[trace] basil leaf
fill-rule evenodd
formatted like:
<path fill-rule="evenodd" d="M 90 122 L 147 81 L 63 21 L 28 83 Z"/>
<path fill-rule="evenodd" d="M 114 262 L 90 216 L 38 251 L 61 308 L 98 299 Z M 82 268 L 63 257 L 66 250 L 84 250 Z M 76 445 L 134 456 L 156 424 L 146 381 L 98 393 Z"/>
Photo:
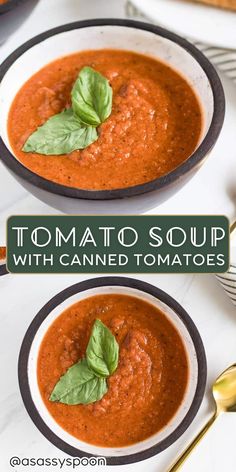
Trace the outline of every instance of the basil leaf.
<path fill-rule="evenodd" d="M 107 391 L 107 386 L 106 379 L 96 376 L 94 372 L 89 369 L 86 359 L 84 359 L 79 362 L 68 369 L 68 370 L 60 379 L 56 385 L 50 397 L 50 401 L 63 403 L 68 405 L 87 404 L 100 400 L 104 396 Z"/>
<path fill-rule="evenodd" d="M 75 113 L 83 123 L 94 126 L 98 126 L 110 116 L 112 108 L 112 89 L 107 79 L 90 67 L 84 67 L 80 72 L 78 77 L 73 87 L 71 97 L 72 95 L 72 106 Z"/>
<path fill-rule="evenodd" d="M 101 321 L 97 319 L 94 324 L 89 342 L 87 348 L 86 353 L 86 357 L 89 367 L 95 372 L 99 375 L 104 376 L 108 376 L 113 373 L 116 369 L 118 364 L 119 350 L 119 346 L 113 334 Z"/>
<path fill-rule="evenodd" d="M 83 125 L 76 115 L 74 114 L 72 109 L 68 109 L 52 117 L 43 125 L 38 128 L 28 139 L 24 145 L 23 150 L 25 152 L 30 152 L 48 155 L 56 155 L 67 154 L 79 149 L 84 149 L 98 139 L 98 136 L 95 128 L 90 126 L 87 127 Z"/>
<path fill-rule="evenodd" d="M 87 404 L 100 400 L 104 396 L 108 389 L 106 379 L 106 377 L 113 373 L 117 367 L 118 363 L 119 350 L 119 346 L 115 338 L 112 333 L 100 320 L 96 320 L 94 324 L 86 352 L 86 359 L 83 359 L 76 364 L 69 368 L 67 372 L 62 376 L 55 386 L 53 391 L 50 397 L 50 401 L 54 402 L 58 402 L 70 405 Z"/>

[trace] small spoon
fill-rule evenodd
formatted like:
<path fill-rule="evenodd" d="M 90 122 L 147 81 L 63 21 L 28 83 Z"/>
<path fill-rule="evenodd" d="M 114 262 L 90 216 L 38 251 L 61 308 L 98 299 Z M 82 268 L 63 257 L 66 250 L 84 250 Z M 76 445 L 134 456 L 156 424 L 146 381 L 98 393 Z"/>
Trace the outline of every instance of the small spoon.
<path fill-rule="evenodd" d="M 212 387 L 212 391 L 215 402 L 215 411 L 213 415 L 206 424 L 200 432 L 183 453 L 172 466 L 167 472 L 175 472 L 179 470 L 195 447 L 200 441 L 218 417 L 221 413 L 226 412 L 236 412 L 236 363 L 225 370 L 217 379 Z"/>
<path fill-rule="evenodd" d="M 236 230 L 236 219 L 230 226 L 230 236 L 232 236 L 232 235 Z"/>

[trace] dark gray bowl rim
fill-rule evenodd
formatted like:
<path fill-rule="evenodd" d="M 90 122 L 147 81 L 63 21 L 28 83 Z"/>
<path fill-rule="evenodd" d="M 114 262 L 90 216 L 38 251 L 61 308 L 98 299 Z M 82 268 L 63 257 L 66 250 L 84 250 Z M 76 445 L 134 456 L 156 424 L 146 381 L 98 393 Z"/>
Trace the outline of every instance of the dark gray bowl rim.
<path fill-rule="evenodd" d="M 170 40 L 176 43 L 188 52 L 199 64 L 206 74 L 211 85 L 214 101 L 214 110 L 211 125 L 204 139 L 193 154 L 185 161 L 175 169 L 163 176 L 143 184 L 137 185 L 131 187 L 111 190 L 87 190 L 70 187 L 55 183 L 39 176 L 22 165 L 11 153 L 0 138 L 0 155 L 5 165 L 17 175 L 33 185 L 54 194 L 77 199 L 94 200 L 110 200 L 131 197 L 158 190 L 171 184 L 190 172 L 193 168 L 198 167 L 216 143 L 218 137 L 224 122 L 225 108 L 225 100 L 223 88 L 218 75 L 214 67 L 201 51 L 185 39 L 161 27 L 133 20 L 115 19 L 95 19 L 93 20 L 87 20 L 71 23 L 49 30 L 29 40 L 17 49 L 4 61 L 0 67 L 0 82 L 13 63 L 24 53 L 29 49 L 39 43 L 55 35 L 76 29 L 98 26 L 118 26 L 138 29 L 148 31 Z"/>
<path fill-rule="evenodd" d="M 196 391 L 191 405 L 185 417 L 175 430 L 167 437 L 155 445 L 143 451 L 125 456 L 106 456 L 108 465 L 118 465 L 127 464 L 144 460 L 159 453 L 164 450 L 176 441 L 186 430 L 192 422 L 198 411 L 204 395 L 206 383 L 207 369 L 206 359 L 204 347 L 199 333 L 192 319 L 178 302 L 165 292 L 158 288 L 150 284 L 140 280 L 126 277 L 115 277 L 111 276 L 90 279 L 75 284 L 63 290 L 46 303 L 37 314 L 31 323 L 24 337 L 20 351 L 18 365 L 18 378 L 21 395 L 26 409 L 33 422 L 43 435 L 54 445 L 67 454 L 74 457 L 94 457 L 94 455 L 84 452 L 70 445 L 58 437 L 46 424 L 41 417 L 32 399 L 29 383 L 28 374 L 28 362 L 31 346 L 38 330 L 42 323 L 55 307 L 59 305 L 68 298 L 78 293 L 86 291 L 92 288 L 111 286 L 133 288 L 151 295 L 163 302 L 168 306 L 172 308 L 185 325 L 190 335 L 195 348 L 198 366 L 198 377 Z"/>
<path fill-rule="evenodd" d="M 18 6 L 30 0 L 8 0 L 7 2 L 1 5 L 0 6 L 0 17 L 3 14 L 8 12 L 12 10 Z"/>
<path fill-rule="evenodd" d="M 2 264 L 0 262 L 0 276 L 7 275 L 8 273 L 6 266 L 6 263 Z"/>

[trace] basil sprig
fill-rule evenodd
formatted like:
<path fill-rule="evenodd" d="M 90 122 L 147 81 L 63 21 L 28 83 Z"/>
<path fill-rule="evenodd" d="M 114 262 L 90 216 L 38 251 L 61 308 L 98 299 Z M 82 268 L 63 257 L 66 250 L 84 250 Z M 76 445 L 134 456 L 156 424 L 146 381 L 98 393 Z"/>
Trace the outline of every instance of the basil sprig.
<path fill-rule="evenodd" d="M 30 136 L 25 143 L 22 149 L 25 152 L 37 153 L 45 155 L 55 155 L 68 154 L 76 150 L 83 149 L 87 147 L 98 139 L 96 127 L 105 121 L 110 116 L 112 108 L 112 89 L 107 79 L 90 67 L 84 67 L 80 72 L 71 93 L 72 108 L 66 110 L 50 118 L 32 134 Z"/>
<path fill-rule="evenodd" d="M 92 370 L 88 366 L 86 359 L 81 360 L 81 361 L 69 368 L 65 375 L 61 377 L 59 381 L 56 385 L 50 397 L 50 400 L 70 405 L 83 404 L 88 404 L 101 399 L 107 391 L 106 379 L 101 377 L 96 376 Z"/>
<path fill-rule="evenodd" d="M 43 154 L 48 155 L 56 155 L 67 154 L 78 149 L 83 149 L 98 139 L 96 128 L 90 126 L 86 127 L 82 127 L 80 121 L 74 113 L 72 109 L 68 109 L 52 117 L 42 126 L 37 129 L 28 139 L 23 148 L 23 151 Z"/>
<path fill-rule="evenodd" d="M 119 353 L 117 341 L 111 332 L 100 320 L 96 320 L 92 332 L 87 348 L 86 353 L 86 357 L 88 365 L 96 374 L 105 377 L 110 375 L 116 370 L 118 363 L 118 357 Z"/>
<path fill-rule="evenodd" d="M 112 107 L 112 90 L 107 79 L 100 74 L 89 67 L 84 67 L 81 71 L 76 81 L 72 90 L 72 106 L 74 111 L 81 120 L 81 121 L 87 125 L 98 126 L 110 116 Z"/>
<path fill-rule="evenodd" d="M 97 319 L 94 324 L 86 352 L 86 357 L 68 369 L 66 373 L 61 377 L 55 386 L 50 397 L 50 401 L 63 403 L 68 405 L 87 404 L 100 400 L 108 391 L 106 378 L 115 371 L 118 365 L 119 351 L 119 346 L 114 336 L 111 332 L 101 321 Z"/>

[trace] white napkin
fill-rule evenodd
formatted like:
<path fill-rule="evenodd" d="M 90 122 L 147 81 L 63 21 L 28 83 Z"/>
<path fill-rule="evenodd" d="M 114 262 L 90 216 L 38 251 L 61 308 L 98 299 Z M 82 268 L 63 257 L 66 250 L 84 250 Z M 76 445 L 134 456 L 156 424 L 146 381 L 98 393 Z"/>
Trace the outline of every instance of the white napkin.
<path fill-rule="evenodd" d="M 224 73 L 236 84 L 236 50 L 223 49 L 212 46 L 196 41 L 189 40 L 204 53 L 218 69 Z M 153 21 L 148 16 L 144 15 L 133 5 L 132 0 L 128 0 L 126 4 L 126 16 L 130 18 L 137 19 L 153 23 Z"/>
<path fill-rule="evenodd" d="M 230 264 L 230 268 L 229 271 L 224 274 L 216 274 L 216 277 L 225 291 L 226 293 L 229 297 L 234 305 L 236 306 L 236 264 Z"/>

